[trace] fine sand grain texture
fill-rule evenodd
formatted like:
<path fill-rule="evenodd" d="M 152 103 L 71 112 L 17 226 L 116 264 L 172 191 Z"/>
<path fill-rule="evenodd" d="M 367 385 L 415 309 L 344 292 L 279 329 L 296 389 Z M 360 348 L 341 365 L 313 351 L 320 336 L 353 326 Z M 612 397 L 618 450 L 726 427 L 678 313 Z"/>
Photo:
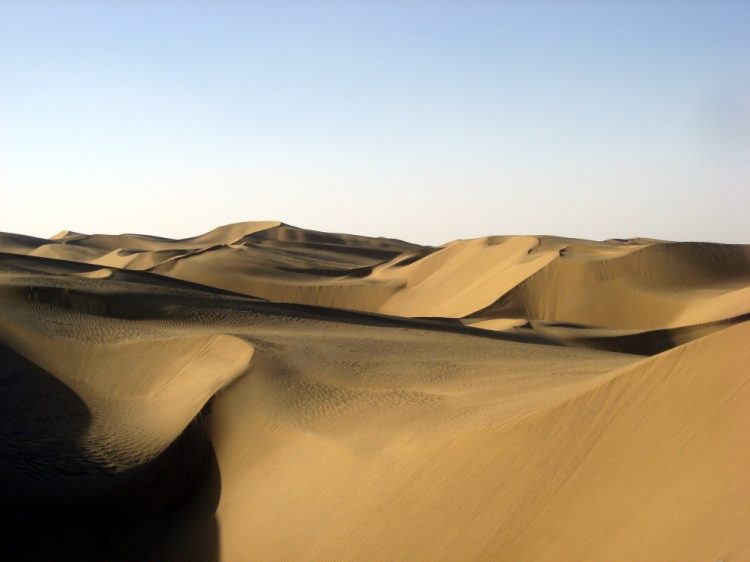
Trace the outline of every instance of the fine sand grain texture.
<path fill-rule="evenodd" d="M 426 247 L 398 240 L 309 231 L 274 221 L 232 224 L 183 241 L 140 235 L 87 235 L 66 230 L 48 239 L 0 233 L 0 558 L 4 560 L 225 560 L 355 560 L 750 561 L 750 246 L 633 239 L 597 242 L 546 236 L 495 236 Z"/>

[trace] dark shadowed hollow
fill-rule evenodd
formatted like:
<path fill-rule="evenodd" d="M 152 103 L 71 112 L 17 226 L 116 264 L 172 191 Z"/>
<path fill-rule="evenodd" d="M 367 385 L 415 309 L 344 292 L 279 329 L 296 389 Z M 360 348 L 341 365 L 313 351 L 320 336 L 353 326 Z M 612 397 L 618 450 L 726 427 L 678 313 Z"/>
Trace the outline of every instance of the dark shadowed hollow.
<path fill-rule="evenodd" d="M 0 344 L 0 514 L 1 521 L 0 559 L 38 561 L 44 560 L 71 561 L 187 560 L 218 561 L 218 527 L 214 514 L 219 500 L 221 485 L 218 467 L 212 446 L 206 435 L 201 417 L 196 418 L 175 442 L 153 460 L 130 470 L 116 472 L 92 454 L 86 439 L 91 417 L 87 407 L 76 394 L 56 378 L 4 345 Z M 191 541 L 178 541 L 182 535 L 191 537 Z M 167 534 L 172 540 L 162 541 Z"/>

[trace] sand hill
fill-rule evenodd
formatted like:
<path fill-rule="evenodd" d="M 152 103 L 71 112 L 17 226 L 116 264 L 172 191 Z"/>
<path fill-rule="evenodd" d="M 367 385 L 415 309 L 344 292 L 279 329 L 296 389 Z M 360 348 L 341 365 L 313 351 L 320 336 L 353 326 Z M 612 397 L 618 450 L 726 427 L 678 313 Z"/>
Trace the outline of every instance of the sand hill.
<path fill-rule="evenodd" d="M 183 241 L 140 235 L 90 235 L 64 231 L 48 239 L 0 233 L 0 402 L 0 508 L 4 520 L 0 557 L 11 560 L 724 560 L 750 560 L 750 246 L 634 239 L 597 242 L 546 236 L 495 236 L 426 247 L 398 240 L 309 231 L 273 221 L 229 225 Z"/>

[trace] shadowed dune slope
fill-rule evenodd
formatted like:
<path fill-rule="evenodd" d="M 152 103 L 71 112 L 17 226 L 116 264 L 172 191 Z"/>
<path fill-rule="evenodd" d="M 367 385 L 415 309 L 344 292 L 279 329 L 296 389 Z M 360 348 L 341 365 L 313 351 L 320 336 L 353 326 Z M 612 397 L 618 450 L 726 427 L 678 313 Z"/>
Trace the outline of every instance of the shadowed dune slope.
<path fill-rule="evenodd" d="M 213 450 L 199 419 L 195 420 L 155 458 L 128 469 L 116 468 L 96 450 L 92 450 L 88 430 L 95 418 L 79 396 L 56 378 L 4 345 L 0 344 L 0 490 L 0 559 L 17 561 L 117 561 L 158 559 L 151 556 L 154 546 L 174 518 L 174 513 L 189 501 L 190 510 L 201 523 L 194 535 L 200 544 L 191 545 L 190 551 L 202 553 L 196 560 L 214 560 L 217 546 L 214 511 L 219 494 L 206 487 L 216 466 Z M 196 490 L 204 490 L 213 496 L 213 502 L 206 506 Z M 192 559 L 181 555 L 173 550 L 171 559 Z"/>
<path fill-rule="evenodd" d="M 6 522 L 1 532 L 0 557 L 9 560 L 115 560 L 151 559 L 151 546 L 171 524 L 175 508 L 196 496 L 215 463 L 212 446 L 196 416 L 215 392 L 246 370 L 253 348 L 243 340 L 223 334 L 177 333 L 163 330 L 156 323 L 125 321 L 110 317 L 104 299 L 108 291 L 81 292 L 93 283 L 111 282 L 106 276 L 81 277 L 81 272 L 45 263 L 46 274 L 9 268 L 0 261 L 0 376 L 4 385 L 0 403 L 0 518 Z M 200 504 L 194 509 L 209 530 L 214 516 Z M 171 558 L 189 559 L 172 548 Z M 197 552 L 209 552 L 203 548 L 191 547 Z M 196 536 L 211 537 L 198 530 Z M 130 307 L 136 295 L 129 295 Z"/>
<path fill-rule="evenodd" d="M 62 388 L 76 396 L 89 421 L 75 446 L 86 454 L 85 461 L 112 471 L 122 471 L 151 460 L 175 440 L 214 393 L 246 369 L 253 352 L 252 346 L 237 338 L 221 334 L 179 335 L 167 333 L 155 326 L 120 321 L 104 316 L 93 295 L 89 300 L 64 288 L 55 289 L 55 277 L 42 288 L 28 285 L 14 276 L 3 276 L 0 285 L 0 341 L 58 381 Z M 37 463 L 49 462 L 36 458 Z M 81 278 L 84 285 L 89 278 Z"/>
<path fill-rule="evenodd" d="M 91 454 L 99 456 L 115 469 L 127 468 L 153 458 L 175 439 L 216 391 L 245 370 L 252 355 L 252 347 L 239 339 L 223 335 L 192 335 L 181 337 L 164 337 L 147 328 L 140 330 L 134 325 L 125 326 L 101 317 L 88 316 L 81 318 L 75 313 L 52 306 L 29 302 L 5 289 L 0 306 L 0 338 L 5 344 L 57 378 L 82 399 L 92 418 L 86 437 Z M 86 322 L 86 331 L 64 328 Z"/>

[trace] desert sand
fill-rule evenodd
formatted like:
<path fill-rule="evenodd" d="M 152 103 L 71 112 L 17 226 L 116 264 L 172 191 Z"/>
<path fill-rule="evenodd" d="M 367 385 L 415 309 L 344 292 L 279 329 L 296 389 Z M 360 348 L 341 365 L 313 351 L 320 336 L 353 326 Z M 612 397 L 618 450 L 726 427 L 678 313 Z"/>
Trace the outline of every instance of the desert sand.
<path fill-rule="evenodd" d="M 269 221 L 231 224 L 193 238 L 176 240 L 144 235 L 89 235 L 65 230 L 47 239 L 0 233 L 0 463 L 1 559 L 6 560 L 353 560 L 750 561 L 750 246 L 640 239 L 593 241 L 547 236 L 492 236 L 428 247 L 393 239 L 317 232 Z"/>

